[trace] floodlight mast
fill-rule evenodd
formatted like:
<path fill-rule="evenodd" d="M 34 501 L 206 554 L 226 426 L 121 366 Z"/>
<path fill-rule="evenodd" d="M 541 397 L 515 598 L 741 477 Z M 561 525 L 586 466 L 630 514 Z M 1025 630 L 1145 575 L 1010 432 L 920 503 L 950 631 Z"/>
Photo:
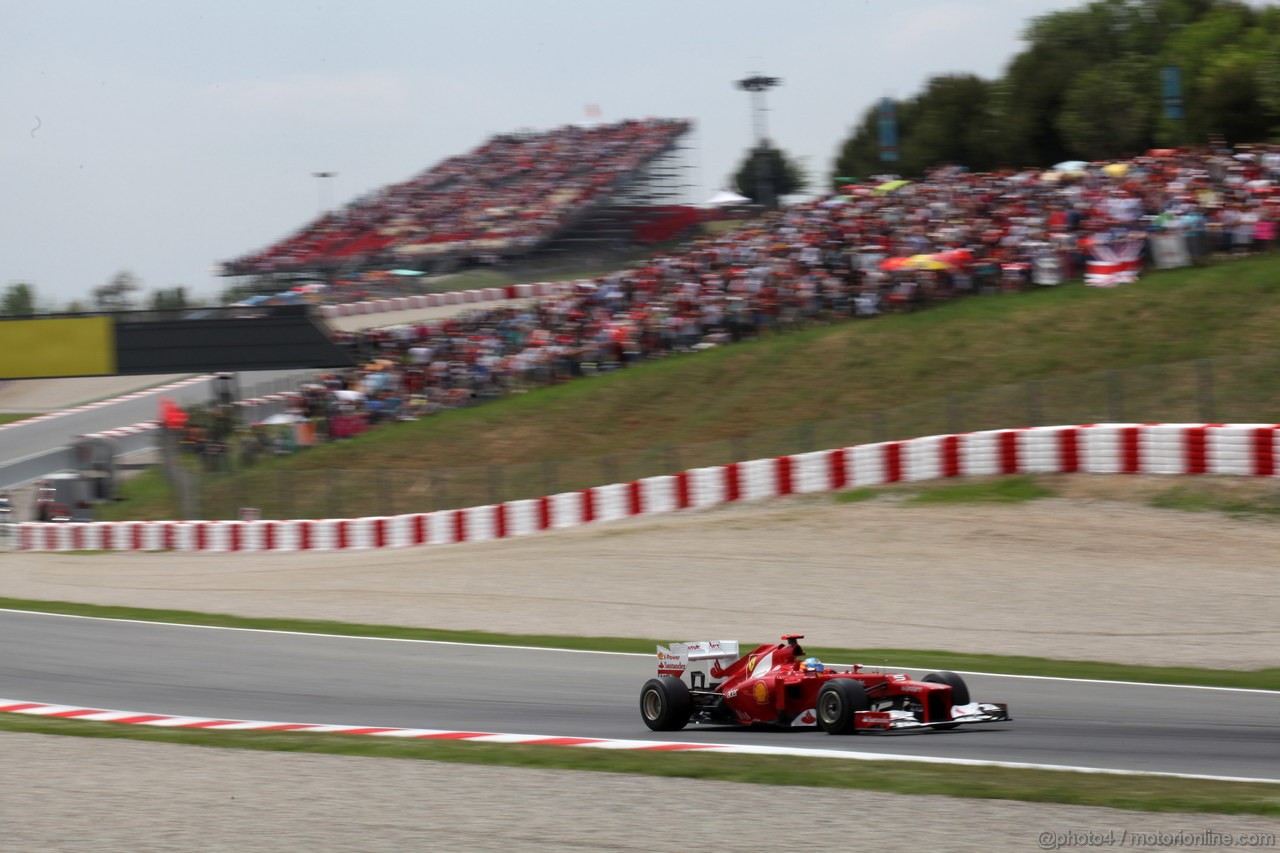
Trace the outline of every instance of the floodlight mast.
<path fill-rule="evenodd" d="M 781 78 L 755 74 L 734 83 L 737 87 L 750 93 L 754 129 L 757 141 L 754 157 L 756 169 L 756 201 L 767 210 L 776 209 L 776 200 L 772 184 L 772 178 L 767 160 L 768 139 L 767 118 L 767 109 L 765 103 L 765 92 L 782 84 Z"/>
<path fill-rule="evenodd" d="M 315 171 L 310 174 L 317 179 L 318 200 L 318 213 L 322 214 L 326 212 L 329 206 L 329 201 L 326 189 L 327 179 L 331 179 L 337 177 L 337 172 L 333 171 Z"/>

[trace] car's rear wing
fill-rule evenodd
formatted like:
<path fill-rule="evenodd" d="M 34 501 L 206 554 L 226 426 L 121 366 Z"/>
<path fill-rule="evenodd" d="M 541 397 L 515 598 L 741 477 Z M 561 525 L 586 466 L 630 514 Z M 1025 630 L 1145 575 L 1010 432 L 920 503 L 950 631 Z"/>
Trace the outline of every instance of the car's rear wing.
<path fill-rule="evenodd" d="M 658 674 L 680 678 L 692 688 L 698 689 L 711 687 L 713 683 L 721 681 L 720 673 L 726 666 L 739 658 L 739 641 L 717 640 L 680 643 L 672 643 L 669 647 L 657 646 Z"/>

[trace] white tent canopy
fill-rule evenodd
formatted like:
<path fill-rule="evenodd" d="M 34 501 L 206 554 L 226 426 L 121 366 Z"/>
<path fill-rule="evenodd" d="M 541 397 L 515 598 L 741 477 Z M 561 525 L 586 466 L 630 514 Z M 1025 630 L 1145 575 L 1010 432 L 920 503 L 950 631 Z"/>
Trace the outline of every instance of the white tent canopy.
<path fill-rule="evenodd" d="M 727 190 L 721 190 L 701 204 L 705 207 L 717 207 L 741 204 L 750 203 L 750 199 L 738 193 Z"/>

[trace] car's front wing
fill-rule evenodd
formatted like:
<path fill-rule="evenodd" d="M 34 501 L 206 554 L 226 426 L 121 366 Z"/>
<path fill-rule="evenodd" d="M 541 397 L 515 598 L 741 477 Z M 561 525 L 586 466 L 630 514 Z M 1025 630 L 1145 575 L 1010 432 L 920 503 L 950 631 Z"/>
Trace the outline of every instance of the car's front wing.
<path fill-rule="evenodd" d="M 981 703 L 976 702 L 965 705 L 953 706 L 951 719 L 927 723 L 919 721 L 913 713 L 904 710 L 864 711 L 855 712 L 855 729 L 859 731 L 874 730 L 884 731 L 931 728 L 961 724 L 987 723 L 1007 721 L 1011 720 L 1006 703 Z"/>

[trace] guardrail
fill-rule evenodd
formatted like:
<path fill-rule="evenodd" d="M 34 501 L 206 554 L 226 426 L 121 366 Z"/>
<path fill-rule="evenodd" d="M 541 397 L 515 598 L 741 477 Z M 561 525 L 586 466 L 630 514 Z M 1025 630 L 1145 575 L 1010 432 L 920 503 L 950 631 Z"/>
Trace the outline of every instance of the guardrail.
<path fill-rule="evenodd" d="M 608 521 L 785 496 L 953 477 L 1031 473 L 1070 473 L 1276 476 L 1280 469 L 1280 426 L 1273 424 L 1091 424 L 998 430 L 930 436 L 745 461 L 529 499 L 459 509 L 384 517 L 321 520 L 58 523 L 20 523 L 19 548 L 34 551 L 86 550 L 283 551 L 407 547 L 493 540 Z"/>
<path fill-rule="evenodd" d="M 320 315 L 325 318 L 343 317 L 483 302 L 552 296 L 570 290 L 575 286 L 575 281 L 560 282 L 517 284 L 498 287 L 384 298 L 349 303 L 329 304 L 319 306 Z"/>

